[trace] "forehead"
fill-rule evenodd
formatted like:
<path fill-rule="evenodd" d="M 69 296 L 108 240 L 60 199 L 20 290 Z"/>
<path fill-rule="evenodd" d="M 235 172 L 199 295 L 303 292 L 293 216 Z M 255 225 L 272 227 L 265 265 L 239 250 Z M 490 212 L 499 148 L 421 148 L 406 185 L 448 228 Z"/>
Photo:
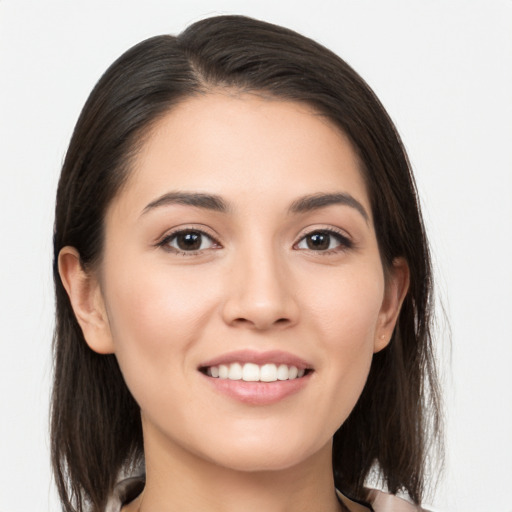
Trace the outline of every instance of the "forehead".
<path fill-rule="evenodd" d="M 141 208 L 157 196 L 174 190 L 204 192 L 225 196 L 241 204 L 256 198 L 261 201 L 267 199 L 273 202 L 291 202 L 298 196 L 314 193 L 348 192 L 361 202 L 367 210 L 371 211 L 359 160 L 347 136 L 329 120 L 304 104 L 259 96 L 255 94 L 234 94 L 218 92 L 191 97 L 174 107 L 154 125 L 134 161 L 131 175 L 114 203 L 128 202 Z"/>

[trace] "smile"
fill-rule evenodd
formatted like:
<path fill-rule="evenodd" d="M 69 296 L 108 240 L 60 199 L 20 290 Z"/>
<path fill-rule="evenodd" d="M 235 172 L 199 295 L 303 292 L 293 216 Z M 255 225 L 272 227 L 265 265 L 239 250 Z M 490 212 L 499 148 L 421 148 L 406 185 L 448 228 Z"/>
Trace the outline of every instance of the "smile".
<path fill-rule="evenodd" d="M 205 369 L 205 373 L 209 376 L 215 378 L 232 380 L 236 381 L 241 380 L 248 382 L 272 382 L 298 379 L 305 375 L 307 369 L 297 367 L 292 365 L 268 363 L 261 365 L 253 363 L 240 363 L 237 362 L 229 364 L 221 364 L 217 366 L 210 366 Z"/>
<path fill-rule="evenodd" d="M 297 393 L 306 387 L 314 371 L 313 364 L 292 354 L 278 350 L 261 352 L 252 350 L 240 350 L 221 355 L 202 363 L 197 369 L 216 393 L 246 404 L 255 405 L 268 405 L 276 403 L 288 397 Z"/>

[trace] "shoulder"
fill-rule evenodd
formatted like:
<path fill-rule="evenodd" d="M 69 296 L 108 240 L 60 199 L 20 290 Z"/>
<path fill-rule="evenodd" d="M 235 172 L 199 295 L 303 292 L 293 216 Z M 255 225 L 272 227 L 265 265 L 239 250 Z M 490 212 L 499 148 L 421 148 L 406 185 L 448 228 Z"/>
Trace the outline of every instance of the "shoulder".
<path fill-rule="evenodd" d="M 412 503 L 404 498 L 371 488 L 368 493 L 368 501 L 372 508 L 373 512 L 429 512 L 428 510 Z M 338 491 L 340 498 L 346 505 L 350 506 L 350 510 L 354 512 L 369 512 L 369 508 L 363 505 L 350 500 Z"/>
<path fill-rule="evenodd" d="M 136 498 L 142 491 L 144 487 L 145 481 L 144 476 L 138 476 L 124 479 L 118 482 L 108 500 L 105 508 L 105 512 L 120 512 L 123 506 Z"/>
<path fill-rule="evenodd" d="M 371 505 L 373 512 L 429 512 L 428 509 L 415 505 L 403 498 L 384 492 L 374 489 L 370 489 L 368 495 L 368 500 Z M 121 512 L 122 506 L 134 499 L 141 493 L 145 483 L 144 476 L 138 476 L 124 479 L 117 483 L 112 494 L 109 498 L 104 512 Z M 354 502 L 337 490 L 339 498 L 354 512 L 369 512 L 369 508 L 361 504 Z"/>
<path fill-rule="evenodd" d="M 377 490 L 371 489 L 368 496 L 373 508 L 375 512 L 429 512 L 429 510 L 414 504 L 404 498 L 403 498 Z"/>
<path fill-rule="evenodd" d="M 368 494 L 368 498 L 375 512 L 429 512 L 428 510 L 405 499 L 376 489 L 371 489 Z"/>

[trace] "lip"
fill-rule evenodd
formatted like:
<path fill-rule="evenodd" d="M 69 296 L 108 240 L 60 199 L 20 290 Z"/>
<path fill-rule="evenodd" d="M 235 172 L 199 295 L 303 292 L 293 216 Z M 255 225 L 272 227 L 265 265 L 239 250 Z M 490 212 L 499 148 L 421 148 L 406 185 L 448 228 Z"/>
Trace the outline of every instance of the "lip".
<path fill-rule="evenodd" d="M 269 405 L 274 404 L 302 390 L 309 382 L 313 372 L 307 372 L 303 377 L 285 381 L 265 382 L 248 382 L 241 380 L 236 380 L 213 378 L 200 371 L 201 377 L 207 380 L 208 384 L 218 393 L 245 404 L 252 405 Z M 290 366 L 295 366 L 299 369 L 312 370 L 312 365 L 301 358 L 287 352 L 275 350 L 271 351 L 259 352 L 252 350 L 240 350 L 221 355 L 204 362 L 199 366 L 198 370 L 222 364 L 241 363 L 251 363 L 262 365 L 266 363 L 283 364 Z"/>
<path fill-rule="evenodd" d="M 241 380 L 234 380 L 214 378 L 201 373 L 200 375 L 211 385 L 216 392 L 243 403 L 253 405 L 270 405 L 278 402 L 302 390 L 310 381 L 311 373 L 304 375 L 303 377 L 291 380 L 270 382 L 248 382 Z"/>
<path fill-rule="evenodd" d="M 299 369 L 313 369 L 312 365 L 306 361 L 290 353 L 278 350 L 260 352 L 252 350 L 238 350 L 221 355 L 204 362 L 199 365 L 198 369 L 224 364 L 241 363 L 252 363 L 260 365 L 267 363 L 272 363 L 277 365 L 281 364 L 285 364 L 289 366 L 295 366 Z"/>

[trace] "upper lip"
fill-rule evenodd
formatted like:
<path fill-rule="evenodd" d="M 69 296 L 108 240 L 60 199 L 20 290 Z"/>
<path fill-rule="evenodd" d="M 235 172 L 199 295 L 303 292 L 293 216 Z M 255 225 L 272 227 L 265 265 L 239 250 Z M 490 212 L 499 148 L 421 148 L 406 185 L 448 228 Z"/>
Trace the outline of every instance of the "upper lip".
<path fill-rule="evenodd" d="M 290 353 L 278 350 L 260 352 L 252 350 L 239 350 L 219 355 L 200 364 L 199 368 L 206 368 L 223 364 L 240 363 L 252 363 L 260 365 L 268 363 L 272 363 L 277 365 L 284 364 L 297 367 L 299 369 L 312 369 L 312 365 L 301 358 Z"/>

